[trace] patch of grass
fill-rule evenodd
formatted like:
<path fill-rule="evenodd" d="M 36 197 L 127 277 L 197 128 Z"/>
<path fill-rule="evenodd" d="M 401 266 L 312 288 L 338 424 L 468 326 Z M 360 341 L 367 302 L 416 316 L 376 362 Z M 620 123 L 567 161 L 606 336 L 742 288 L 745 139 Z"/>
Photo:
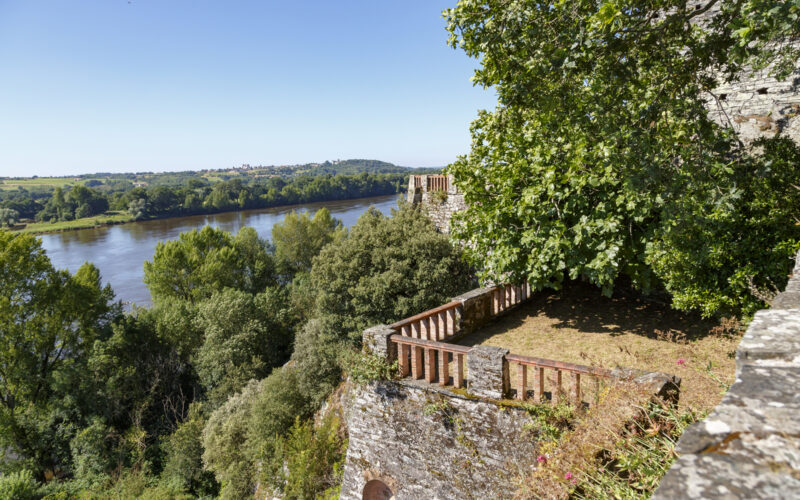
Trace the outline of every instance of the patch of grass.
<path fill-rule="evenodd" d="M 542 443 L 536 469 L 520 480 L 519 498 L 551 498 L 555 499 L 576 498 L 646 498 L 654 489 L 676 456 L 674 449 L 677 439 L 688 425 L 698 420 L 699 415 L 691 410 L 679 410 L 669 403 L 653 400 L 647 389 L 625 381 L 616 384 L 603 393 L 598 403 L 584 412 L 571 431 L 562 434 L 557 441 Z"/>
<path fill-rule="evenodd" d="M 133 221 L 133 216 L 125 212 L 106 212 L 105 214 L 68 221 L 62 221 L 53 223 L 45 222 L 29 223 L 23 228 L 16 231 L 23 233 L 39 234 L 64 231 L 90 228 Z"/>
<path fill-rule="evenodd" d="M 674 374 L 682 378 L 679 408 L 704 412 L 718 404 L 725 390 L 734 381 L 735 365 L 735 350 L 742 335 L 735 323 L 718 324 L 656 304 L 635 296 L 603 297 L 599 290 L 588 285 L 573 283 L 558 292 L 541 292 L 527 303 L 479 331 L 461 340 L 459 344 L 470 345 L 482 344 L 507 348 L 513 353 L 606 368 L 623 367 Z M 594 391 L 589 385 L 588 376 L 582 385 L 585 395 Z M 512 363 L 510 376 L 513 382 L 516 378 L 516 365 Z"/>
<path fill-rule="evenodd" d="M 85 183 L 90 180 L 98 180 L 103 181 L 108 180 L 104 177 L 88 178 L 78 178 L 78 180 L 74 177 L 38 177 L 36 178 L 6 178 L 0 180 L 0 190 L 7 190 L 5 191 L 15 190 L 21 187 L 28 189 L 37 187 L 42 188 L 51 188 L 72 186 Z"/>

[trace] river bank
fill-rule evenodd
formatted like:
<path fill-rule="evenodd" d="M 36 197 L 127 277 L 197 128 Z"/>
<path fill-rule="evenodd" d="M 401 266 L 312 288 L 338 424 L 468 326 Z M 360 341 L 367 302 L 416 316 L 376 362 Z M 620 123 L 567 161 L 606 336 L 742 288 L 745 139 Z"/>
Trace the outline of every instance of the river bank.
<path fill-rule="evenodd" d="M 29 234 L 40 235 L 87 229 L 95 229 L 107 226 L 146 221 L 176 219 L 187 217 L 187 215 L 156 216 L 137 220 L 129 212 L 109 211 L 103 214 L 69 221 L 49 222 L 38 222 L 28 223 L 21 227 L 12 227 L 11 231 L 22 234 Z M 291 205 L 283 205 L 261 209 L 248 209 L 252 210 L 284 210 L 296 207 L 304 207 L 310 204 L 317 203 L 321 204 L 364 200 L 376 197 L 365 197 L 328 201 L 303 203 Z M 242 209 L 189 215 L 189 217 L 198 216 L 210 216 L 229 213 L 234 213 L 246 211 Z M 403 193 L 395 193 L 398 195 Z"/>
<path fill-rule="evenodd" d="M 111 285 L 119 299 L 125 302 L 146 305 L 150 304 L 150 295 L 143 281 L 143 262 L 151 259 L 158 242 L 177 238 L 180 233 L 200 228 L 207 225 L 234 233 L 246 226 L 255 228 L 261 238 L 271 239 L 273 225 L 282 221 L 292 210 L 313 212 L 321 208 L 326 208 L 347 227 L 352 226 L 363 213 L 371 206 L 388 215 L 391 209 L 396 206 L 398 195 L 385 195 L 376 197 L 313 203 L 201 215 L 155 219 L 113 224 L 83 229 L 47 233 L 40 236 L 43 247 L 56 268 L 69 270 L 74 273 L 86 261 L 96 265 L 100 271 L 103 282 Z"/>

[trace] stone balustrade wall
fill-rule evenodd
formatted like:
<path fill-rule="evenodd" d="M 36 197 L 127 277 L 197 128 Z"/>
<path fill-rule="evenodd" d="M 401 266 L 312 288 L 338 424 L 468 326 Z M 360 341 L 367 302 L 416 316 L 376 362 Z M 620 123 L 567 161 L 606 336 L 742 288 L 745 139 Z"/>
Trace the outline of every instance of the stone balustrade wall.
<path fill-rule="evenodd" d="M 706 419 L 689 427 L 678 442 L 677 451 L 681 455 L 663 478 L 653 498 L 660 500 L 690 498 L 752 499 L 761 498 L 800 498 L 800 254 L 793 275 L 784 291 L 773 301 L 771 309 L 759 311 L 749 326 L 737 350 L 737 366 L 735 382 L 721 402 Z"/>

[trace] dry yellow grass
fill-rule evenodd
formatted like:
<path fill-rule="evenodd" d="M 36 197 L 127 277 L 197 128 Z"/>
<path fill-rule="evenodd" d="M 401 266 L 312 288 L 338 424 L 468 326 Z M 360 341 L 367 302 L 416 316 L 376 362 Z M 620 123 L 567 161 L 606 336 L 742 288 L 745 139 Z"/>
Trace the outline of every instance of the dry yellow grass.
<path fill-rule="evenodd" d="M 735 364 L 734 353 L 741 337 L 741 333 L 726 331 L 715 323 L 631 296 L 603 297 L 597 289 L 587 285 L 573 284 L 558 292 L 541 292 L 519 308 L 459 342 L 465 345 L 481 344 L 508 348 L 513 353 L 608 368 L 619 366 L 673 374 L 682 377 L 680 407 L 708 411 L 720 401 L 724 390 L 721 384 L 731 384 L 734 378 Z M 712 367 L 710 375 L 705 371 L 710 361 Z"/>

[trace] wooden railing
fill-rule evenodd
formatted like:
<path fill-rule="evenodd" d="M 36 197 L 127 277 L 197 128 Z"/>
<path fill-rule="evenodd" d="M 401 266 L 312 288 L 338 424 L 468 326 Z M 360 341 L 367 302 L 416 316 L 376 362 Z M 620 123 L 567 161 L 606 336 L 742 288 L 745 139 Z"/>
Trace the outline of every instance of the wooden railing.
<path fill-rule="evenodd" d="M 395 333 L 389 338 L 397 345 L 398 365 L 401 378 L 410 375 L 415 379 L 425 379 L 429 384 L 438 380 L 439 385 L 443 386 L 452 385 L 457 388 L 464 388 L 464 372 L 466 356 L 470 350 L 470 347 L 409 337 Z M 453 379 L 451 384 L 450 377 L 450 362 L 454 362 Z"/>
<path fill-rule="evenodd" d="M 463 305 L 458 301 L 453 301 L 446 304 L 394 323 L 389 326 L 397 331 L 402 336 L 433 341 L 445 341 L 451 338 L 458 332 L 457 317 L 457 310 Z"/>
<path fill-rule="evenodd" d="M 531 293 L 531 289 L 529 284 L 526 282 L 521 285 L 498 285 L 493 292 L 492 301 L 492 315 L 495 316 L 528 299 Z"/>
<path fill-rule="evenodd" d="M 428 185 L 427 186 L 427 192 L 441 191 L 448 192 L 448 180 L 447 176 L 443 175 L 428 175 L 427 178 Z"/>
<path fill-rule="evenodd" d="M 601 379 L 611 378 L 610 370 L 545 359 L 514 354 L 509 354 L 504 357 L 507 362 L 516 364 L 517 370 L 516 380 L 513 385 L 516 390 L 516 398 L 525 401 L 528 397 L 528 377 L 527 368 L 531 367 L 536 380 L 532 385 L 531 390 L 534 402 L 543 402 L 546 398 L 546 389 L 549 389 L 551 403 L 561 402 L 563 397 L 569 399 L 570 395 L 562 386 L 562 373 L 567 372 L 572 376 L 571 390 L 572 400 L 577 404 L 581 404 L 583 398 L 581 388 L 581 377 L 585 376 L 594 380 L 594 400 L 599 399 Z M 545 374 L 545 369 L 554 371 L 554 377 L 547 388 L 545 383 L 546 379 Z"/>
<path fill-rule="evenodd" d="M 449 181 L 446 175 L 431 174 L 429 175 L 413 175 L 414 183 L 414 189 L 419 189 L 424 188 L 426 192 L 441 191 L 447 192 L 449 187 Z"/>

